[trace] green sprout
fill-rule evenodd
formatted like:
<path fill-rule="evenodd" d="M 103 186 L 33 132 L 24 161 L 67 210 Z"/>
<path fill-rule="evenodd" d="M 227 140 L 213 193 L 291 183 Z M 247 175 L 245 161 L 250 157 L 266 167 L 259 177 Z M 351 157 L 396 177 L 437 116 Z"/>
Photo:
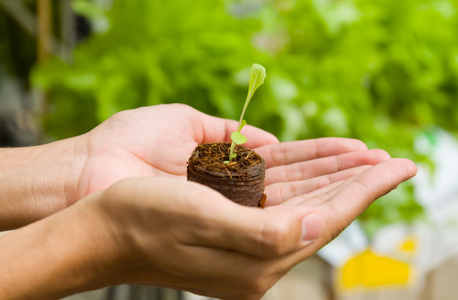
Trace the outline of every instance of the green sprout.
<path fill-rule="evenodd" d="M 239 122 L 238 129 L 237 131 L 231 133 L 231 138 L 232 142 L 230 150 L 229 161 L 224 161 L 225 165 L 232 161 L 232 159 L 237 156 L 234 151 L 236 144 L 243 144 L 247 142 L 247 138 L 239 132 L 247 123 L 243 118 L 246 111 L 248 105 L 252 97 L 259 86 L 263 84 L 266 76 L 266 69 L 262 65 L 254 63 L 251 68 L 249 75 L 249 87 L 247 96 L 242 112 Z"/>

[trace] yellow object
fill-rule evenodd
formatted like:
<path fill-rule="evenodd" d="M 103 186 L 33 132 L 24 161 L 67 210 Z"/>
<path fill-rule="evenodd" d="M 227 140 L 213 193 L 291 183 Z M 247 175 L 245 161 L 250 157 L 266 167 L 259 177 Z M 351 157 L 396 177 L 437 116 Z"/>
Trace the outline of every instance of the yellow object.
<path fill-rule="evenodd" d="M 410 255 L 416 254 L 415 253 L 417 249 L 417 242 L 415 238 L 411 237 L 410 237 L 406 239 L 404 243 L 402 243 L 399 247 L 399 251 Z"/>
<path fill-rule="evenodd" d="M 409 285 L 414 276 L 414 268 L 407 262 L 402 261 L 389 257 L 376 254 L 370 248 L 365 251 L 358 254 L 352 258 L 344 265 L 337 270 L 336 282 L 337 286 L 344 290 L 365 289 L 376 289 L 392 287 L 405 287 Z M 414 244 L 404 243 L 406 248 L 413 247 Z"/>

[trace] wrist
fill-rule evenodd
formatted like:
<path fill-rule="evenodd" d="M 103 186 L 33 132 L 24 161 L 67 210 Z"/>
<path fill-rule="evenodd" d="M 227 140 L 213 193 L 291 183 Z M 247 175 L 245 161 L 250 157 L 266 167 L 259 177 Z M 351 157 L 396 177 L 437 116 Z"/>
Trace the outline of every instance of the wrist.
<path fill-rule="evenodd" d="M 81 136 L 43 145 L 31 147 L 2 149 L 0 151 L 0 193 L 4 196 L 0 200 L 1 207 L 0 214 L 0 230 L 14 229 L 48 216 L 69 206 L 77 200 L 77 186 L 87 155 L 86 135 Z"/>
<path fill-rule="evenodd" d="M 0 299 L 58 299 L 76 293 L 100 288 L 121 283 L 115 275 L 118 264 L 117 251 L 107 225 L 93 206 L 79 203 L 71 207 L 40 221 L 20 229 L 0 238 L 0 247 L 2 254 L 0 258 Z M 89 198 L 98 198 L 97 193 Z"/>
<path fill-rule="evenodd" d="M 69 160 L 66 165 L 65 170 L 65 176 L 62 182 L 61 189 L 63 192 L 63 199 L 65 199 L 65 208 L 73 204 L 86 195 L 82 195 L 80 192 L 81 177 L 88 159 L 89 153 L 89 149 L 88 134 L 84 134 L 67 140 L 68 144 L 67 146 L 70 151 Z"/>

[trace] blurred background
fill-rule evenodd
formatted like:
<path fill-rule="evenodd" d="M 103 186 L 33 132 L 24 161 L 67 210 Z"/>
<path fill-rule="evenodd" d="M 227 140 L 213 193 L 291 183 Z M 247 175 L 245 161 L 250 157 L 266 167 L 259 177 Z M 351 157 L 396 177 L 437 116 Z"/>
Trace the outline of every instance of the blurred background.
<path fill-rule="evenodd" d="M 246 95 L 249 67 L 256 62 L 267 68 L 266 84 L 256 94 L 246 114 L 248 123 L 274 133 L 282 141 L 330 136 L 350 137 L 363 140 L 371 148 L 384 148 L 394 157 L 406 157 L 416 161 L 420 168 L 419 176 L 372 205 L 352 227 L 315 257 L 286 276 L 265 299 L 385 299 L 456 299 L 449 294 L 436 294 L 437 291 L 453 291 L 453 286 L 442 279 L 458 275 L 458 221 L 456 171 L 458 167 L 458 2 L 454 0 L 221 0 L 167 1 L 136 0 L 0 0 L 0 146 L 25 146 L 43 143 L 84 133 L 120 110 L 163 103 L 184 103 L 211 115 L 238 120 Z M 117 299 L 124 292 L 132 299 L 174 299 L 194 296 L 163 290 L 154 290 L 137 287 L 121 287 L 99 292 L 93 299 Z"/>

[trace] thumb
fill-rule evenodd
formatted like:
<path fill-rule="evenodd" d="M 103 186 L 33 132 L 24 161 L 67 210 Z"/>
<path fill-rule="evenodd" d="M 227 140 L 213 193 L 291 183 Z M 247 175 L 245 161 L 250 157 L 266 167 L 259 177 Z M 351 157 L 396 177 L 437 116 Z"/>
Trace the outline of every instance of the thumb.
<path fill-rule="evenodd" d="M 199 112 L 199 116 L 201 123 L 202 134 L 199 133 L 200 139 L 196 141 L 200 144 L 207 143 L 225 141 L 229 142 L 231 139 L 231 133 L 238 130 L 238 123 L 237 121 L 219 118 L 207 115 Z M 245 145 L 251 149 L 271 144 L 279 143 L 278 139 L 271 133 L 250 125 L 245 125 L 242 130 L 242 134 L 246 136 L 248 140 Z"/>
<path fill-rule="evenodd" d="M 234 203 L 226 202 L 229 204 L 224 210 L 219 212 L 219 218 L 212 226 L 210 234 L 201 237 L 200 241 L 205 241 L 205 246 L 215 247 L 232 250 L 261 258 L 275 258 L 296 251 L 305 247 L 320 236 L 324 228 L 324 222 L 321 216 L 310 208 L 298 206 L 293 207 L 281 206 L 275 206 L 263 209 L 244 207 Z"/>

